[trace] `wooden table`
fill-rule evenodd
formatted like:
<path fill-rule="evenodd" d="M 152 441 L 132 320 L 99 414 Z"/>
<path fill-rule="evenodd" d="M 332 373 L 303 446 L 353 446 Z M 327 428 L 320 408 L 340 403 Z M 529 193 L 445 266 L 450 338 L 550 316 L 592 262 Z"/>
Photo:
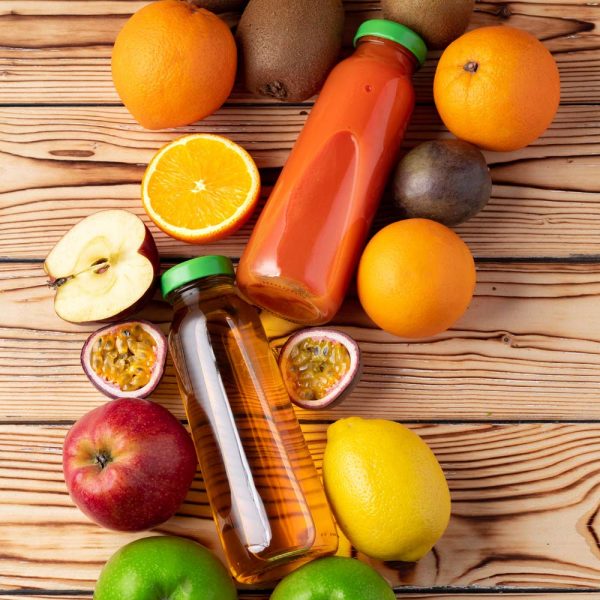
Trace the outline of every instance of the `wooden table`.
<path fill-rule="evenodd" d="M 415 598 L 485 598 L 504 589 L 507 598 L 563 600 L 600 597 L 600 36 L 600 6 L 580 0 L 528 0 L 513 2 L 478 2 L 473 25 L 501 23 L 523 27 L 544 40 L 558 61 L 562 80 L 562 105 L 553 125 L 540 140 L 520 152 L 487 155 L 495 182 L 492 201 L 480 215 L 458 229 L 477 257 L 478 283 L 475 300 L 465 317 L 450 332 L 410 344 L 376 330 L 351 298 L 335 322 L 359 341 L 367 362 L 360 386 L 341 406 L 328 412 L 297 412 L 317 461 L 321 460 L 327 423 L 345 415 L 379 416 L 410 424 L 430 443 L 444 467 L 452 490 L 453 514 L 449 530 L 433 551 L 417 564 L 377 565 L 399 590 Z M 61 444 L 68 427 L 88 410 L 106 401 L 88 382 L 78 363 L 81 344 L 93 327 L 72 326 L 56 318 L 40 262 L 72 223 L 98 210 L 119 207 L 142 215 L 138 185 L 146 163 L 160 145 L 185 132 L 208 131 L 224 134 L 247 147 L 263 170 L 266 196 L 304 121 L 312 103 L 285 105 L 250 96 L 239 87 L 225 108 L 199 124 L 175 131 L 153 132 L 141 129 L 120 104 L 112 86 L 109 65 L 112 41 L 127 17 L 145 3 L 137 0 L 0 0 L 0 595 L 6 598 L 90 598 L 99 569 L 115 549 L 140 535 L 117 534 L 91 524 L 73 505 L 65 489 L 61 467 Z M 200 476 L 178 515 L 158 530 L 194 538 L 217 550 L 217 542 Z M 405 143 L 408 148 L 423 140 L 447 135 L 432 106 L 431 85 L 435 54 L 416 77 L 419 104 Z M 239 256 L 253 223 L 227 241 L 200 248 L 173 241 L 152 228 L 166 263 L 208 252 Z M 347 0 L 347 43 L 360 20 L 379 16 L 377 0 Z M 153 398 L 184 418 L 171 366 Z M 158 299 L 143 314 L 168 329 L 170 312 Z M 391 218 L 384 204 L 379 224 Z"/>

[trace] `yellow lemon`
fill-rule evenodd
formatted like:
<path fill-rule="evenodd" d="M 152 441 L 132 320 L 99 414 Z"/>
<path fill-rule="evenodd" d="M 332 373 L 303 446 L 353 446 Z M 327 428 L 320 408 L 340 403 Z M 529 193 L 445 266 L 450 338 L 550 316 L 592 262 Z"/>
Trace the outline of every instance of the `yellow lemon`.
<path fill-rule="evenodd" d="M 338 421 L 329 427 L 323 463 L 323 473 L 326 490 L 339 526 L 355 548 L 370 557 L 381 560 L 416 561 L 426 554 L 443 534 L 448 524 L 451 504 L 448 486 L 442 470 L 434 454 L 424 441 L 413 431 L 395 422 L 378 419 L 369 420 L 351 416 Z"/>
<path fill-rule="evenodd" d="M 338 535 L 338 548 L 334 556 L 347 557 L 352 557 L 352 546 L 350 542 L 341 529 L 337 525 L 336 527 Z"/>

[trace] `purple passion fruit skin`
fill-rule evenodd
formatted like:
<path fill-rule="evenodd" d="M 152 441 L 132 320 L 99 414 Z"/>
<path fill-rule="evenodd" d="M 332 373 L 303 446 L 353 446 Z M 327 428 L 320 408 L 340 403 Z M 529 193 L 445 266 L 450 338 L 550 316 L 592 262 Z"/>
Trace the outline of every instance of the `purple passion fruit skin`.
<path fill-rule="evenodd" d="M 166 337 L 158 327 L 146 321 L 134 320 L 136 321 L 125 321 L 104 327 L 91 334 L 84 344 L 81 354 L 81 363 L 84 371 L 95 387 L 110 398 L 144 398 L 153 392 L 163 375 L 167 351 Z"/>
<path fill-rule="evenodd" d="M 279 364 L 283 379 L 292 402 L 305 409 L 319 409 L 331 407 L 340 402 L 354 387 L 359 380 L 362 368 L 359 345 L 349 336 L 334 329 L 322 328 L 307 328 L 292 334 L 281 350 L 279 357 Z"/>

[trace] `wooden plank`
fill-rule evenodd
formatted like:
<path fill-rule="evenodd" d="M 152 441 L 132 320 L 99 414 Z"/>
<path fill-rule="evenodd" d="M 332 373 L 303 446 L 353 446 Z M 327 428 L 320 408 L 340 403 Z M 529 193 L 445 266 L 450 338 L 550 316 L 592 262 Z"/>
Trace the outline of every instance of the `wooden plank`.
<path fill-rule="evenodd" d="M 599 588 L 600 582 L 598 535 L 598 490 L 600 486 L 600 425 L 537 424 L 501 426 L 481 424 L 414 426 L 436 453 L 446 473 L 452 493 L 453 511 L 449 529 L 433 551 L 416 564 L 373 563 L 392 584 L 422 587 L 485 587 Z M 0 498 L 0 536 L 3 564 L 0 574 L 0 586 L 5 590 L 24 588 L 53 589 L 91 589 L 105 560 L 121 545 L 149 533 L 129 534 L 110 532 L 92 524 L 73 506 L 65 490 L 61 465 L 61 444 L 67 428 L 60 426 L 0 426 L 2 494 Z M 200 478 L 196 480 L 179 514 L 154 532 L 171 533 L 199 540 L 216 551 L 220 551 Z M 326 424 L 303 427 L 315 459 L 319 463 L 324 449 Z"/>
<path fill-rule="evenodd" d="M 92 599 L 93 593 L 92 588 L 88 591 L 69 590 L 68 593 L 62 594 L 60 591 L 56 594 L 54 590 L 49 590 L 45 592 L 18 594 L 19 595 L 10 594 L 6 595 L 2 593 L 0 596 L 4 600 L 88 600 Z M 255 594 L 257 593 L 247 594 L 241 592 L 239 595 L 239 600 L 269 600 L 270 594 Z M 571 600 L 569 595 L 565 595 L 561 594 L 558 600 Z M 517 596 L 518 600 L 528 600 L 534 596 Z M 585 596 L 578 595 L 575 600 L 585 599 Z M 416 598 L 431 598 L 431 596 L 416 596 Z M 468 600 L 477 600 L 477 596 L 471 596 Z"/>
<path fill-rule="evenodd" d="M 0 89 L 0 103 L 112 103 L 119 103 L 110 78 L 110 51 L 116 35 L 128 16 L 145 2 L 122 1 L 71 1 L 47 0 L 33 3 L 26 0 L 5 0 L 0 3 L 0 71 L 2 82 Z M 478 2 L 472 22 L 472 27 L 500 23 L 523 27 L 541 38 L 556 55 L 560 67 L 563 86 L 562 102 L 589 103 L 600 101 L 600 76 L 597 26 L 600 18 L 600 11 L 595 3 L 528 0 L 516 3 L 497 2 Z M 380 17 L 379 2 L 371 0 L 347 0 L 345 4 L 347 12 L 345 42 L 348 47 L 358 24 L 366 19 Z M 432 52 L 430 60 L 415 78 L 419 101 L 431 102 L 431 82 L 438 53 Z M 231 102 L 265 101 L 253 97 L 238 86 Z M 227 15 L 228 22 L 235 23 L 235 15 Z"/>
<path fill-rule="evenodd" d="M 431 339 L 411 343 L 376 330 L 351 297 L 333 323 L 357 339 L 364 354 L 364 372 L 358 387 L 337 407 L 329 411 L 297 411 L 301 419 L 310 420 L 359 414 L 404 420 L 493 420 L 550 419 L 583 420 L 600 419 L 600 315 L 597 309 L 600 295 L 600 265 L 489 264 L 479 265 L 476 297 L 467 313 L 452 330 Z M 54 314 L 51 294 L 39 265 L 18 265 L 0 264 L 0 420 L 17 421 L 75 420 L 85 412 L 107 400 L 87 380 L 79 363 L 81 345 L 94 326 L 76 326 L 63 322 Z M 152 398 L 184 418 L 171 365 Z M 170 310 L 164 302 L 154 301 L 141 315 L 168 329 Z M 265 322 L 276 346 L 294 326 L 269 317 Z"/>
<path fill-rule="evenodd" d="M 552 593 L 545 591 L 526 593 L 521 592 L 507 593 L 505 592 L 500 595 L 500 600 L 597 600 L 599 592 L 579 593 L 560 592 Z M 484 592 L 463 594 L 459 593 L 442 593 L 428 594 L 414 593 L 406 594 L 408 593 L 397 592 L 397 598 L 416 600 L 441 600 L 445 599 L 450 600 L 489 600 L 498 599 L 499 594 L 493 592 L 489 593 Z"/>
<path fill-rule="evenodd" d="M 470 312 L 453 331 L 435 339 L 409 344 L 375 330 L 351 298 L 335 322 L 358 339 L 366 358 L 365 377 L 353 395 L 333 412 L 297 412 L 305 422 L 356 414 L 402 419 L 597 419 L 599 333 L 597 309 L 599 265 L 484 265 L 480 267 L 478 293 Z M 489 426 L 483 425 L 428 425 L 419 428 L 440 456 L 453 490 L 454 514 L 450 530 L 435 552 L 417 565 L 376 565 L 395 584 L 434 589 L 430 594 L 410 594 L 410 598 L 483 598 L 497 595 L 435 593 L 436 588 L 493 587 L 598 589 L 598 424 Z M 137 186 L 146 161 L 160 144 L 185 131 L 221 131 L 250 148 L 263 168 L 281 166 L 310 106 L 277 105 L 249 96 L 238 84 L 230 105 L 203 124 L 173 133 L 146 132 L 135 126 L 122 108 L 10 109 L 0 113 L 0 150 L 4 176 L 0 188 L 0 257 L 41 259 L 70 223 L 102 207 L 120 206 L 140 212 Z M 564 107 L 548 136 L 523 152 L 488 156 L 496 183 L 492 203 L 481 216 L 459 229 L 479 257 L 598 257 L 598 107 Z M 88 523 L 68 501 L 60 470 L 60 447 L 66 428 L 20 424 L 0 426 L 0 558 L 0 594 L 7 598 L 88 598 L 103 560 L 132 537 L 106 532 Z M 145 2 L 105 0 L 40 1 L 0 0 L 0 103 L 118 103 L 109 75 L 110 44 L 127 15 Z M 92 390 L 77 364 L 80 347 L 91 327 L 72 327 L 56 319 L 38 265 L 0 265 L 0 421 L 71 421 L 106 399 Z M 523 27 L 543 38 L 560 62 L 564 103 L 600 102 L 598 33 L 599 11 L 595 4 L 563 0 L 544 1 L 479 3 L 473 25 L 501 22 Z M 217 547 L 202 485 L 198 479 L 179 516 L 159 530 L 197 538 Z M 169 257 L 219 251 L 238 257 L 252 225 L 222 244 L 197 248 L 158 236 L 162 253 Z M 418 111 L 406 145 L 445 134 L 430 107 Z M 347 39 L 359 21 L 377 14 L 378 1 L 348 1 Z M 170 366 L 155 398 L 183 417 Z M 420 102 L 428 102 L 436 55 L 416 77 Z M 325 423 L 304 426 L 317 460 L 322 452 Z M 596 598 L 598 593 L 505 594 L 511 598 Z M 157 301 L 144 313 L 167 328 L 169 310 Z M 29 587 L 54 590 L 29 596 L 2 593 Z M 271 322 L 275 343 L 289 330 Z M 378 224 L 390 220 L 390 211 L 384 207 Z"/>
<path fill-rule="evenodd" d="M 14 258 L 43 258 L 69 227 L 83 217 L 101 209 L 117 207 L 128 209 L 142 215 L 139 185 L 145 166 L 159 147 L 183 133 L 196 132 L 213 132 L 228 136 L 247 148 L 262 168 L 282 167 L 308 113 L 303 107 L 280 105 L 273 107 L 227 107 L 198 125 L 173 132 L 150 132 L 139 127 L 122 107 L 36 107 L 0 108 L 0 156 L 4 169 L 0 185 L 0 256 Z M 481 214 L 457 229 L 477 256 L 510 257 L 600 255 L 600 107 L 563 106 L 549 131 L 531 146 L 518 152 L 486 154 L 495 183 L 491 202 Z M 204 246 L 189 245 L 172 239 L 150 225 L 163 256 L 192 256 L 209 252 L 239 257 L 255 222 L 255 217 L 241 231 L 221 242 Z M 448 136 L 433 107 L 417 107 L 403 146 L 407 149 L 425 140 Z M 376 226 L 395 220 L 390 200 L 384 199 Z M 276 173 L 264 173 L 264 197 L 268 196 Z"/>
<path fill-rule="evenodd" d="M 129 15 L 148 4 L 150 0 L 37 0 L 33 2 L 26 0 L 0 0 L 0 16 L 52 16 L 60 13 L 65 16 L 76 16 Z M 513 14 L 521 14 L 524 9 L 521 5 L 527 6 L 531 4 L 543 5 L 545 10 L 560 14 L 561 8 L 568 7 L 568 11 L 594 5 L 580 0 L 527 0 L 507 6 L 505 0 L 475 0 L 477 11 L 481 12 L 498 13 L 498 17 L 506 18 Z M 380 12 L 380 0 L 343 0 L 346 13 L 356 20 L 360 19 L 359 15 Z"/>
<path fill-rule="evenodd" d="M 567 592 L 550 593 L 546 592 L 530 593 L 516 592 L 501 595 L 502 600 L 593 600 L 598 597 L 598 592 L 571 593 Z M 492 592 L 488 593 L 450 594 L 422 594 L 400 591 L 395 597 L 399 599 L 406 598 L 414 600 L 492 600 L 499 595 Z M 2 600 L 21 600 L 25 599 L 34 600 L 89 600 L 92 596 L 92 591 L 85 593 L 70 593 L 66 595 L 56 594 L 47 595 L 43 593 L 37 594 L 2 595 Z M 246 594 L 240 591 L 240 600 L 269 600 L 269 594 Z"/>

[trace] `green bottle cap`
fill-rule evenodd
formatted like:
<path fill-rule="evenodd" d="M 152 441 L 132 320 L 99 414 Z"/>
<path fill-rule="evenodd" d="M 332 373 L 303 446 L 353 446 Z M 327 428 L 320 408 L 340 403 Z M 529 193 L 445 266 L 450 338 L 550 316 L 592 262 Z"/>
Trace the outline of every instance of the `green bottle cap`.
<path fill-rule="evenodd" d="M 174 290 L 190 282 L 210 276 L 215 275 L 223 275 L 234 276 L 235 272 L 231 260 L 225 256 L 213 255 L 208 255 L 188 260 L 172 267 L 161 276 L 161 289 L 164 299 Z"/>
<path fill-rule="evenodd" d="M 424 63 L 427 53 L 427 48 L 425 43 L 419 35 L 407 27 L 397 22 L 383 19 L 372 19 L 364 22 L 360 25 L 354 38 L 354 45 L 356 46 L 358 40 L 365 36 L 376 36 L 382 38 L 391 40 L 403 46 L 411 52 L 417 59 L 420 65 Z"/>

